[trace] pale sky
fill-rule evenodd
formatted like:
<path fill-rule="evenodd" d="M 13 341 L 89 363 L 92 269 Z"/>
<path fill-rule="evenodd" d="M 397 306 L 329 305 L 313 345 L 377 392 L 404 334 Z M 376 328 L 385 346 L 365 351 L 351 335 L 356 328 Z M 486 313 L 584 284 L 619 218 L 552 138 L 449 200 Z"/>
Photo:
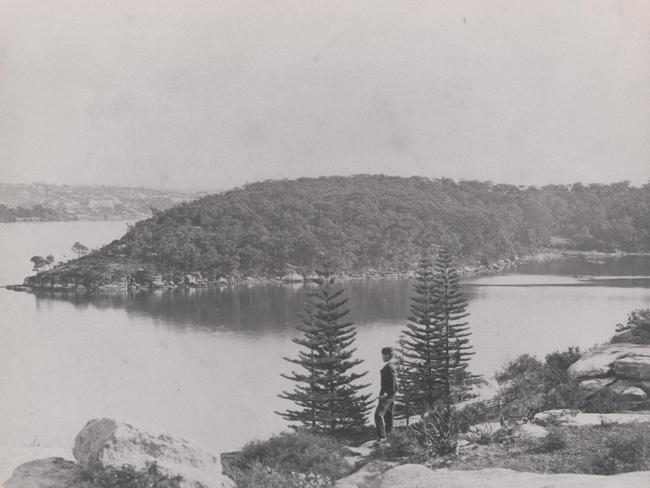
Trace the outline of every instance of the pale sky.
<path fill-rule="evenodd" d="M 0 0 L 0 182 L 44 182 L 62 184 L 112 184 L 180 189 L 221 189 L 259 180 L 340 174 L 375 173 L 486 180 L 522 184 L 630 181 L 638 186 L 650 179 L 650 2 L 643 0 L 470 0 L 464 1 L 298 0 Z"/>

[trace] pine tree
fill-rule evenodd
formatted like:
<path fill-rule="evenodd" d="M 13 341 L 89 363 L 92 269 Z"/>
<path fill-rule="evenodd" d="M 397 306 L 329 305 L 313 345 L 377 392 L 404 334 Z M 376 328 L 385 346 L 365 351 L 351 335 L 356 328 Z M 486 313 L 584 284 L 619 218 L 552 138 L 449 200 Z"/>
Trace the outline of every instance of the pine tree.
<path fill-rule="evenodd" d="M 440 357 L 438 331 L 436 327 L 435 290 L 434 268 L 431 259 L 427 257 L 422 257 L 418 264 L 413 289 L 415 294 L 411 298 L 409 322 L 402 334 L 400 341 L 400 347 L 402 359 L 399 369 L 399 375 L 400 393 L 398 397 L 398 413 L 407 418 L 417 413 L 421 413 L 434 403 L 439 396 L 441 382 L 439 377 Z"/>
<path fill-rule="evenodd" d="M 479 376 L 473 375 L 467 370 L 470 358 L 474 353 L 469 342 L 470 331 L 468 323 L 465 319 L 470 315 L 467 311 L 467 303 L 461 291 L 458 272 L 453 264 L 451 255 L 444 247 L 439 253 L 433 268 L 433 295 L 435 306 L 435 321 L 438 332 L 436 350 L 438 355 L 436 359 L 440 384 L 440 399 L 447 405 L 452 405 L 470 398 L 472 388 L 481 381 Z"/>
<path fill-rule="evenodd" d="M 336 286 L 331 264 L 325 264 L 321 269 L 317 269 L 316 288 L 307 292 L 307 299 L 304 303 L 301 325 L 296 328 L 303 333 L 302 337 L 294 338 L 293 342 L 303 347 L 297 358 L 283 358 L 287 361 L 302 367 L 303 372 L 292 371 L 290 375 L 281 375 L 297 384 L 292 392 L 283 391 L 279 397 L 293 402 L 299 408 L 277 413 L 290 422 L 296 422 L 301 426 L 313 432 L 336 435 L 345 434 L 360 430 L 365 424 L 365 418 L 370 406 L 370 394 L 364 394 L 360 391 L 370 385 L 360 385 L 356 382 L 368 372 L 354 373 L 352 369 L 364 361 L 352 358 L 356 350 L 352 348 L 356 335 L 353 323 L 344 319 L 350 310 L 346 306 L 348 299 L 344 297 L 345 288 Z"/>
<path fill-rule="evenodd" d="M 398 398 L 398 414 L 407 418 L 413 415 L 423 413 L 438 403 L 449 406 L 470 398 L 472 387 L 480 382 L 480 378 L 467 371 L 469 360 L 473 353 L 469 340 L 469 325 L 464 319 L 468 316 L 467 305 L 460 288 L 459 277 L 448 250 L 442 249 L 434 263 L 428 256 L 421 259 L 417 267 L 409 320 L 400 340 L 402 362 L 399 369 L 400 379 L 400 394 Z"/>
<path fill-rule="evenodd" d="M 417 392 L 417 384 L 414 377 L 411 373 L 412 369 L 407 366 L 404 354 L 407 338 L 403 331 L 398 340 L 399 345 L 397 351 L 395 365 L 396 363 L 396 372 L 399 386 L 396 397 L 395 418 L 404 418 L 408 427 L 410 421 L 410 417 L 416 415 L 420 410 L 415 400 L 418 397 Z"/>

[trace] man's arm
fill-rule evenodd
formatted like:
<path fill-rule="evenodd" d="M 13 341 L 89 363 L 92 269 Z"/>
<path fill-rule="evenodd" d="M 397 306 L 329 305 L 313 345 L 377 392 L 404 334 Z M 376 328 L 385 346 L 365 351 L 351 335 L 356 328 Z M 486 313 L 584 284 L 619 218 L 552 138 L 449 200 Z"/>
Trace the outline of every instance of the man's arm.
<path fill-rule="evenodd" d="M 388 366 L 383 368 L 381 372 L 381 380 L 380 399 L 394 396 L 396 392 L 395 389 L 395 372 L 392 366 Z"/>

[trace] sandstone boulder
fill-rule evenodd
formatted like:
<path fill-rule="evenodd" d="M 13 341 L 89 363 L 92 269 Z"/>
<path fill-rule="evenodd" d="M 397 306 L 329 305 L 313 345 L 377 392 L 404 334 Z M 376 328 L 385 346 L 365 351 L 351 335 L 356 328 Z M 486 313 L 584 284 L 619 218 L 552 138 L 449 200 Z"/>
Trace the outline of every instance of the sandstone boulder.
<path fill-rule="evenodd" d="M 647 488 L 650 484 L 650 472 L 634 472 L 611 476 L 605 476 L 574 474 L 551 474 L 519 472 L 506 469 L 486 469 L 473 471 L 431 470 L 421 465 L 410 464 L 396 467 L 381 475 L 370 487 L 375 488 L 486 488 L 578 488 L 587 486 L 591 488 Z"/>
<path fill-rule="evenodd" d="M 61 458 L 46 458 L 25 463 L 17 467 L 13 472 L 12 477 L 2 485 L 5 488 L 100 488 L 83 471 L 80 466 L 71 461 L 68 461 Z"/>
<path fill-rule="evenodd" d="M 110 418 L 90 420 L 75 439 L 73 454 L 85 472 L 96 478 L 103 478 L 117 476 L 125 470 L 145 471 L 150 464 L 155 463 L 160 473 L 172 478 L 181 477 L 180 488 L 221 488 L 222 482 L 220 459 L 182 439 L 173 438 L 169 435 L 145 431 L 124 423 L 118 423 Z"/>
<path fill-rule="evenodd" d="M 638 344 L 617 343 L 615 344 L 608 344 L 597 347 L 586 353 L 577 361 L 568 368 L 568 374 L 571 379 L 601 378 L 611 376 L 615 373 L 614 364 L 623 360 L 627 360 L 619 368 L 626 366 L 633 369 L 628 360 L 640 361 L 644 364 L 650 364 L 644 361 L 650 360 L 650 345 Z M 635 374 L 636 369 L 628 370 L 631 374 Z M 627 376 L 636 378 L 638 376 Z"/>
<path fill-rule="evenodd" d="M 151 285 L 152 287 L 157 288 L 161 288 L 166 286 L 166 284 L 161 274 L 155 274 L 153 278 Z"/>
<path fill-rule="evenodd" d="M 625 357 L 616 360 L 613 364 L 613 370 L 617 377 L 637 379 L 643 381 L 650 381 L 650 346 L 646 346 L 647 351 L 642 354 L 636 354 L 630 357 Z"/>
<path fill-rule="evenodd" d="M 429 486 L 429 479 L 434 473 L 434 471 L 420 464 L 404 464 L 391 469 L 386 472 L 374 481 L 370 486 L 373 488 L 385 488 L 420 487 Z M 440 486 L 431 484 L 430 486 Z"/>
<path fill-rule="evenodd" d="M 535 450 L 541 448 L 549 435 L 549 431 L 544 427 L 538 424 L 530 423 L 525 423 L 515 426 L 512 432 L 513 437 L 517 439 L 518 444 L 526 450 Z"/>
<path fill-rule="evenodd" d="M 645 391 L 637 386 L 632 386 L 625 389 L 622 393 L 623 398 L 626 399 L 636 401 L 644 401 L 647 399 L 647 395 Z"/>
<path fill-rule="evenodd" d="M 614 378 L 594 378 L 581 381 L 578 386 L 583 393 L 588 394 L 592 394 L 610 385 L 617 380 Z"/>
<path fill-rule="evenodd" d="M 644 388 L 644 382 L 638 382 L 623 380 L 619 380 L 608 386 L 608 389 L 617 394 L 621 395 L 625 399 L 635 401 L 643 401 L 647 399 L 647 394 Z"/>
<path fill-rule="evenodd" d="M 282 276 L 281 280 L 286 283 L 302 283 L 304 280 L 303 276 L 299 274 L 295 271 L 291 271 Z"/>
<path fill-rule="evenodd" d="M 335 488 L 367 488 L 376 479 L 382 474 L 390 469 L 395 467 L 399 463 L 379 460 L 375 460 L 366 464 L 360 469 L 354 473 L 346 477 L 339 480 L 335 483 Z"/>

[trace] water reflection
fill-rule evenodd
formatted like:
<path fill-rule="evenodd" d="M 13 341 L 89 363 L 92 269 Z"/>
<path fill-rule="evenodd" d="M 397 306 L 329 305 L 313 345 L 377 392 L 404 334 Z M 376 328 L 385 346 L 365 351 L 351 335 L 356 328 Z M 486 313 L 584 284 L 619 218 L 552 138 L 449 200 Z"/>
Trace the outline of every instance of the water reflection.
<path fill-rule="evenodd" d="M 583 255 L 520 264 L 515 268 L 517 273 L 530 274 L 591 276 L 650 276 L 650 255 L 629 255 L 611 256 Z"/>
<path fill-rule="evenodd" d="M 81 308 L 92 306 L 101 309 L 125 309 L 129 315 L 153 317 L 159 322 L 186 329 L 227 330 L 242 333 L 272 333 L 283 331 L 297 324 L 300 308 L 306 289 L 303 285 L 271 285 L 245 286 L 238 287 L 144 291 L 114 294 L 102 293 L 80 294 L 42 291 L 35 294 L 38 307 L 51 300 L 63 300 Z M 517 267 L 514 273 L 469 279 L 463 283 L 464 293 L 470 303 L 485 294 L 481 287 L 635 287 L 650 288 L 650 256 L 610 257 L 605 265 L 596 265 L 581 258 L 575 258 L 526 264 Z M 411 281 L 406 279 L 385 280 L 351 280 L 344 283 L 350 299 L 351 319 L 360 325 L 385 321 L 390 322 L 405 320 L 408 315 Z"/>
<path fill-rule="evenodd" d="M 307 288 L 303 286 L 261 285 L 253 287 L 247 287 L 159 290 L 118 293 L 97 293 L 79 294 L 64 292 L 39 291 L 34 294 L 38 306 L 43 306 L 51 301 L 69 302 L 79 309 L 90 307 L 101 309 L 124 309 L 131 316 L 149 316 L 160 322 L 184 328 L 218 330 L 226 328 L 237 332 L 272 333 L 292 327 L 298 323 L 298 317 Z M 351 319 L 358 323 L 363 323 L 398 319 L 406 317 L 410 284 L 407 280 L 387 280 L 383 281 L 350 281 L 345 284 L 350 300 Z"/>

